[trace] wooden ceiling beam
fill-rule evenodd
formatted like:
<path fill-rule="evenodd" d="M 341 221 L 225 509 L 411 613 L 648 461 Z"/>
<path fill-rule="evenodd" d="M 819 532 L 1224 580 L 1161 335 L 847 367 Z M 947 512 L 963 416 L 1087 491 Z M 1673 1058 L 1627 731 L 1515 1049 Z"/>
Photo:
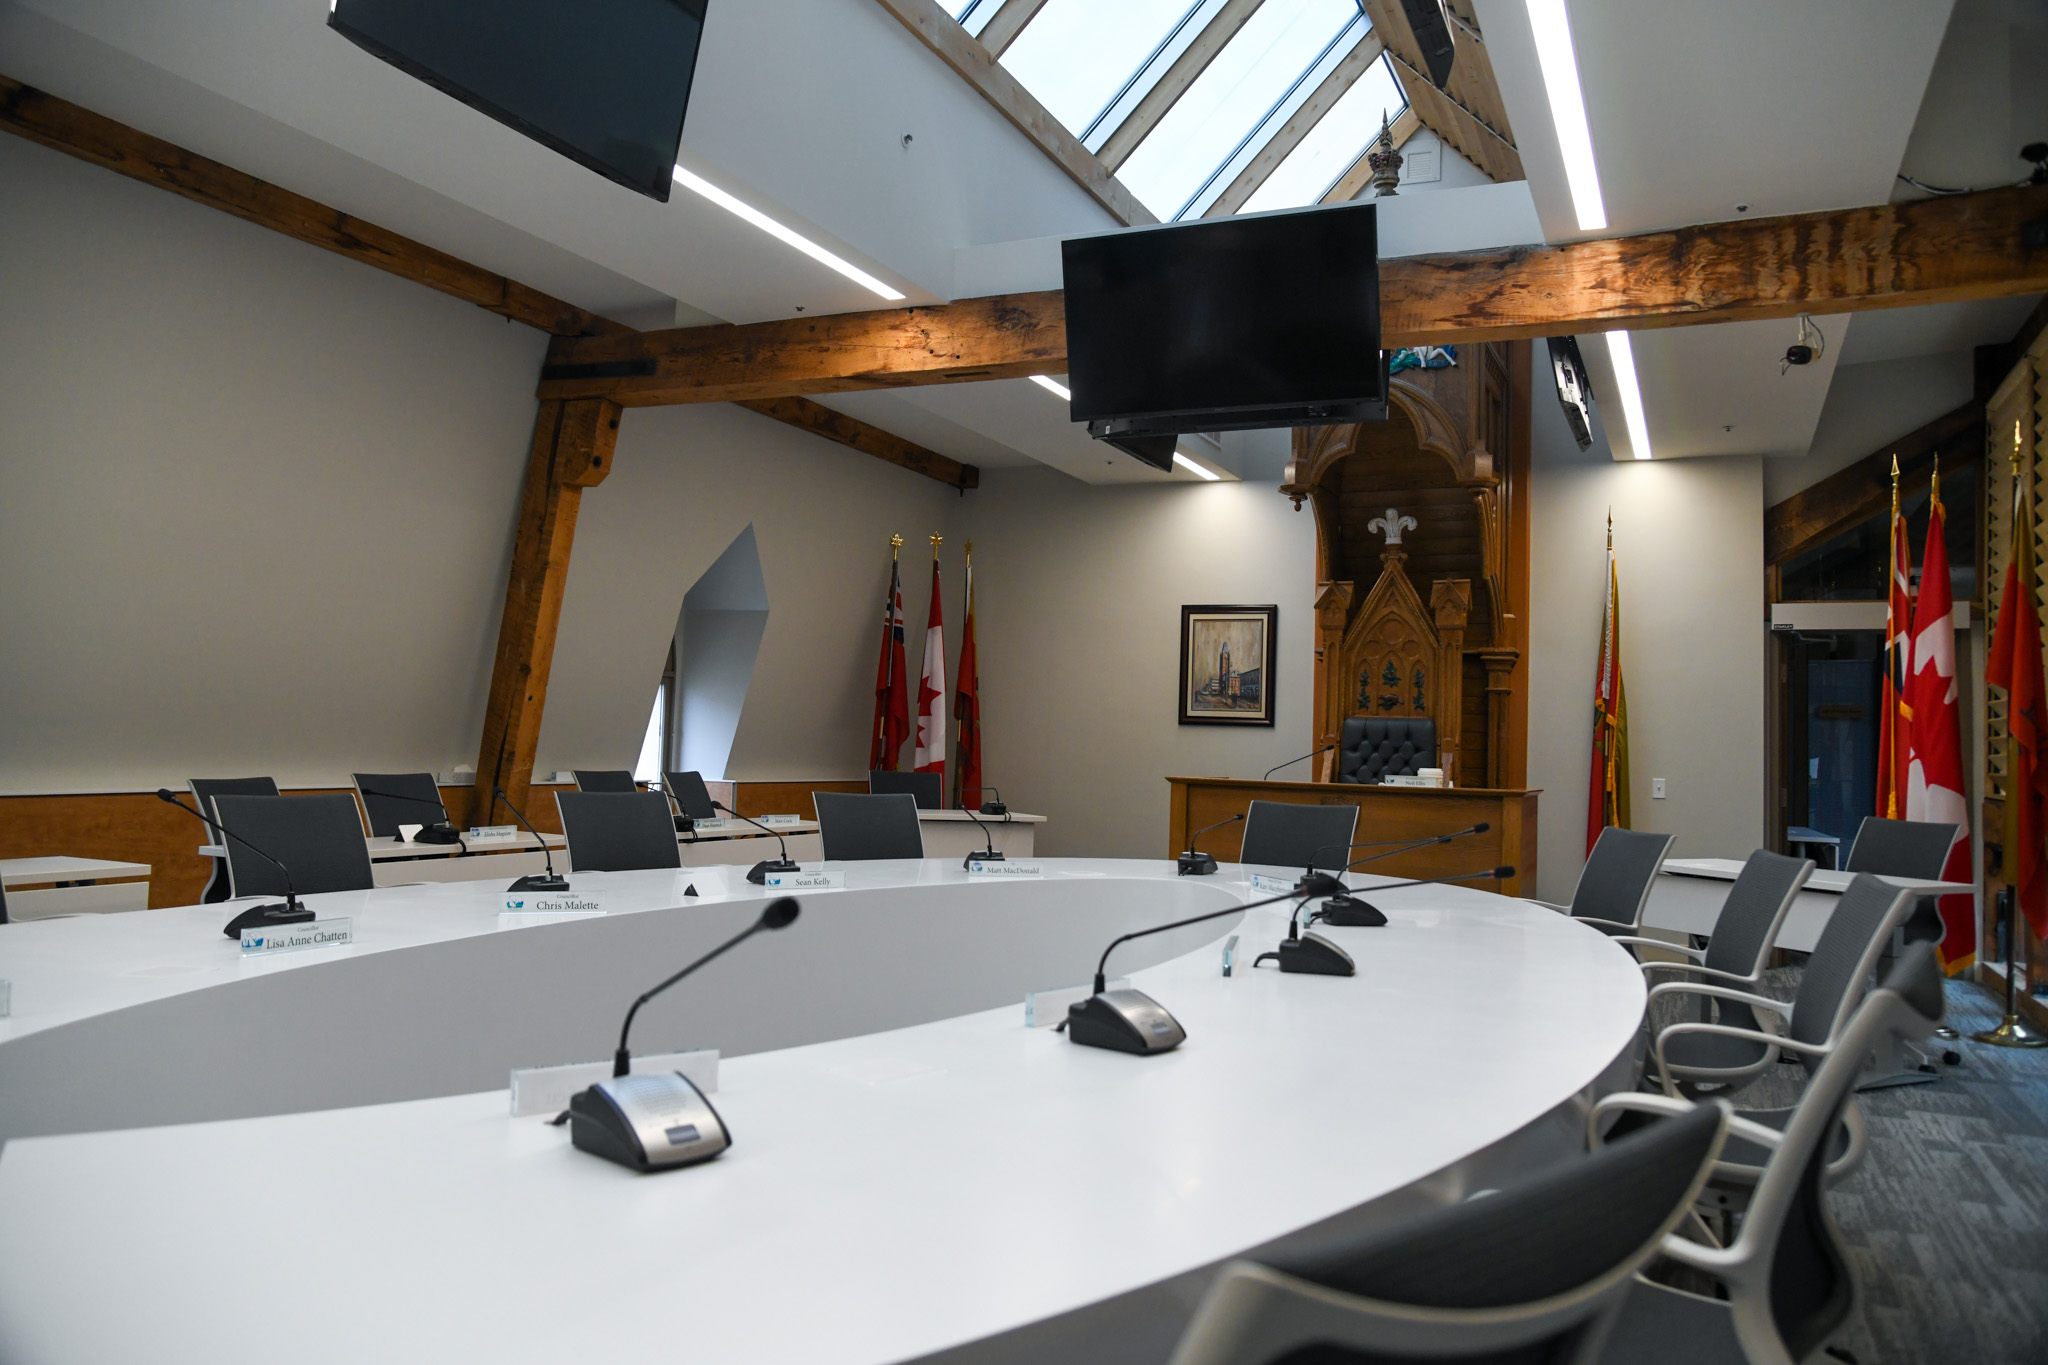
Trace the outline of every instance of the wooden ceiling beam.
<path fill-rule="evenodd" d="M 1393 0 L 1360 0 L 1399 69 L 1397 74 L 1420 121 L 1496 182 L 1526 178 L 1487 49 L 1475 25 L 1461 14 L 1454 21 L 1455 62 L 1445 89 L 1438 89 L 1423 70 L 1422 52 L 1400 4 Z"/>
<path fill-rule="evenodd" d="M 999 58 L 1015 40 L 1030 21 L 1048 0 L 1005 0 L 977 36 L 977 41 L 994 57 Z"/>
<path fill-rule="evenodd" d="M 1777 567 L 1887 509 L 1891 495 L 1891 460 L 1897 456 L 1902 486 L 1920 487 L 1938 456 L 1945 471 L 1970 467 L 1983 457 L 1984 415 L 1982 406 L 1973 400 L 1882 447 L 1765 510 L 1765 565 Z"/>
<path fill-rule="evenodd" d="M 1479 342 L 1776 318 L 2048 292 L 2048 245 L 2026 247 L 2027 233 L 2048 230 L 2048 187 L 2029 186 L 1846 210 L 1701 226 L 1623 238 L 1385 260 L 1381 264 L 1382 341 L 1387 347 Z M 767 398 L 1064 372 L 1067 352 L 1063 293 L 1051 291 L 737 326 L 675 329 L 619 337 L 557 338 L 539 389 L 543 399 L 609 396 L 628 406 Z"/>
<path fill-rule="evenodd" d="M 1118 169 L 1261 5 L 1262 0 L 1228 0 L 1187 48 L 1172 63 L 1102 145 L 1097 157 L 1112 172 Z"/>
<path fill-rule="evenodd" d="M 979 487 L 979 468 L 951 459 L 803 396 L 738 400 L 736 405 L 962 490 Z"/>
<path fill-rule="evenodd" d="M 1332 69 L 1318 87 L 1246 165 L 1203 216 L 1222 217 L 1237 213 L 1361 76 L 1382 56 L 1385 48 L 1375 33 L 1368 30 L 1340 63 Z"/>

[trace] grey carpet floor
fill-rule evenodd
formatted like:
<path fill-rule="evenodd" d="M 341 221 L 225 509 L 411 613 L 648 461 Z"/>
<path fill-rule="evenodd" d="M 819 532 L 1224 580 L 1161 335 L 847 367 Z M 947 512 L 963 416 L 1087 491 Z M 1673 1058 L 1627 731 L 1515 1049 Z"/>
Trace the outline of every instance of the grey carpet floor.
<path fill-rule="evenodd" d="M 1970 1042 L 1969 1034 L 1997 1024 L 2002 1007 L 1978 985 L 1952 981 L 1948 987 L 1949 1025 L 1964 1035 L 1959 1066 L 1938 1065 L 1939 1081 L 1865 1093 L 1857 1099 L 1869 1124 L 1870 1148 L 1865 1164 L 1829 1194 L 1860 1288 L 1857 1316 L 1836 1340 L 1864 1365 L 1915 1365 L 1952 1361 L 1967 1365 L 2041 1365 L 2048 1360 L 2048 1050 L 2002 1049 Z M 1766 1076 L 1734 1097 L 1740 1107 L 1765 1107 L 1794 1101 L 1798 1068 L 1785 1067 L 1783 1076 Z M 1776 972 L 1767 994 L 1789 999 L 1796 975 Z"/>

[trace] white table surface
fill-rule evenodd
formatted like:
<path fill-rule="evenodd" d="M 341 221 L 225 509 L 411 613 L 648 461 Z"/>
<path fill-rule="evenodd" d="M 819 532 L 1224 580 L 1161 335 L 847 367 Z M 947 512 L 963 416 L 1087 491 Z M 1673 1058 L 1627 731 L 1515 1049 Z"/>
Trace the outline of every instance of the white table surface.
<path fill-rule="evenodd" d="M 845 865 L 849 889 L 805 894 L 798 924 L 749 943 L 678 990 L 718 1000 L 720 1013 L 694 1041 L 727 1048 L 715 1103 L 735 1135 L 731 1151 L 701 1167 L 642 1177 L 571 1149 L 565 1130 L 508 1117 L 504 1090 L 204 1123 L 9 1140 L 0 1169 L 0 1359 L 42 1362 L 480 1360 L 555 1364 L 599 1356 L 824 1364 L 905 1360 L 1132 1297 L 1299 1229 L 1420 1188 L 1463 1197 L 1446 1172 L 1565 1113 L 1630 1049 L 1645 1000 L 1641 972 L 1622 949 L 1555 912 L 1461 887 L 1402 888 L 1378 896 L 1388 928 L 1327 930 L 1358 958 L 1357 978 L 1284 976 L 1248 963 L 1286 930 L 1271 907 L 1177 932 L 1163 958 L 1129 945 L 1109 965 L 1173 1010 L 1190 1034 L 1179 1051 L 1150 1059 L 1077 1047 L 1048 1030 L 1027 1030 L 1005 963 L 1043 938 L 1061 975 L 1038 986 L 1082 983 L 1114 933 L 1250 898 L 1241 876 L 1175 879 L 1171 863 L 1047 859 L 1047 877 L 989 884 L 934 861 Z M 222 1035 L 244 1069 L 294 1069 L 316 1046 L 290 1003 L 372 964 L 454 991 L 503 949 L 534 949 L 559 978 L 621 935 L 692 928 L 706 946 L 756 914 L 762 896 L 733 871 L 713 901 L 678 905 L 674 873 L 611 874 L 612 915 L 508 933 L 464 883 L 308 898 L 357 916 L 359 942 L 249 975 L 217 928 L 224 906 L 117 917 L 23 925 L 0 939 L 0 974 L 17 980 L 14 1030 L 0 1052 L 99 1028 L 103 1051 L 141 1044 L 167 1009 L 220 1009 L 269 982 L 265 1036 Z M 842 1025 L 867 1007 L 926 1008 L 922 1022 L 753 1051 L 731 1039 L 838 987 Z M 404 998 L 358 998 L 361 1049 Z M 981 1009 L 929 1011 L 964 980 L 989 997 Z M 516 1006 L 535 1011 L 564 985 L 538 974 Z M 1218 939 L 1240 936 L 1239 972 L 1220 976 Z M 635 1029 L 642 1052 L 674 1040 L 650 1025 L 651 1005 Z M 639 952 L 627 979 L 640 987 L 661 965 Z M 270 1267 L 259 1281 L 223 1282 L 223 1267 Z M 413 1038 L 419 1051 L 464 1045 L 453 1036 Z M 630 991 L 597 1012 L 615 1019 Z"/>
<path fill-rule="evenodd" d="M 41 856 L 0 860 L 0 884 L 9 887 L 62 881 L 111 880 L 150 877 L 152 870 L 151 864 L 62 856 Z"/>
<path fill-rule="evenodd" d="M 1710 935 L 1727 895 L 1727 887 L 1741 872 L 1744 860 L 1711 858 L 1674 858 L 1665 860 L 1644 909 L 1643 922 L 1646 927 L 1703 936 Z M 1778 935 L 1777 947 L 1810 953 L 1823 931 L 1837 900 L 1856 874 L 1816 868 L 1795 898 Z M 1973 884 L 1881 876 L 1881 881 L 1933 895 L 1974 892 Z"/>

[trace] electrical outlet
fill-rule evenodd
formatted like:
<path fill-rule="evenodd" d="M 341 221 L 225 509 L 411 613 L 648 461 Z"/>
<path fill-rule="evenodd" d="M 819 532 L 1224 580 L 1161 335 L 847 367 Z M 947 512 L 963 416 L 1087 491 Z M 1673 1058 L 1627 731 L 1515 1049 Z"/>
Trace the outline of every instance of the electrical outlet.
<path fill-rule="evenodd" d="M 1652 799 L 1664 799 L 1666 795 L 1666 780 L 1660 777 L 1652 778 Z"/>

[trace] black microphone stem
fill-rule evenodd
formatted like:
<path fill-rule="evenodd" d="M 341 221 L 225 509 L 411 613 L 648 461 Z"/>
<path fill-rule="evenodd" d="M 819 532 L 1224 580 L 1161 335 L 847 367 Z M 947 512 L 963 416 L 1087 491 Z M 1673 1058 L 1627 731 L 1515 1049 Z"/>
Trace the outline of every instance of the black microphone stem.
<path fill-rule="evenodd" d="M 1267 770 L 1260 780 L 1266 780 L 1270 778 L 1272 773 L 1307 759 L 1314 758 L 1337 748 L 1337 744 L 1330 744 L 1293 759 L 1287 761 Z"/>
<path fill-rule="evenodd" d="M 779 832 L 751 818 L 743 815 L 722 803 L 713 801 L 714 808 L 747 822 L 778 839 L 780 861 L 788 862 L 786 843 Z"/>
<path fill-rule="evenodd" d="M 982 855 L 968 854 L 963 860 L 963 870 L 967 869 L 976 858 L 980 857 L 985 861 L 1003 860 L 1004 855 L 994 849 L 992 832 L 974 813 L 964 805 L 960 808 L 983 831 L 986 842 L 986 852 Z"/>
<path fill-rule="evenodd" d="M 1099 960 L 1094 980 L 1094 994 L 1101 994 L 1106 988 L 1105 968 L 1108 957 L 1115 947 L 1130 940 L 1202 922 L 1235 912 L 1242 912 L 1291 899 L 1335 894 L 1343 889 L 1342 884 L 1325 874 L 1321 877 L 1326 886 L 1311 886 L 1261 900 L 1227 907 L 1178 921 L 1134 931 L 1112 940 Z"/>
<path fill-rule="evenodd" d="M 1488 827 L 1484 822 L 1464 830 L 1420 840 L 1352 861 L 1346 865 L 1344 870 L 1348 871 L 1364 864 L 1429 846 L 1447 843 L 1461 837 L 1486 831 Z"/>
<path fill-rule="evenodd" d="M 186 805 L 167 789 L 158 789 L 158 798 L 198 818 L 224 842 L 230 838 L 277 867 L 283 876 L 287 886 L 286 910 L 301 913 L 304 909 L 297 899 L 291 875 L 285 864 L 254 845 L 237 833 L 227 829 L 202 811 Z"/>
<path fill-rule="evenodd" d="M 1193 852 L 1195 841 L 1205 834 L 1226 825 L 1242 821 L 1247 818 L 1246 813 L 1241 812 L 1196 831 L 1188 837 L 1187 848 L 1189 852 Z"/>
<path fill-rule="evenodd" d="M 501 785 L 494 784 L 494 810 L 496 801 L 502 801 L 540 845 L 544 855 L 547 877 L 551 880 L 559 880 L 552 866 L 551 851 L 542 836 L 530 823 L 523 814 L 509 799 Z"/>
<path fill-rule="evenodd" d="M 623 1023 L 618 1047 L 615 1053 L 613 1075 L 617 1077 L 630 1074 L 630 1055 L 628 1044 L 630 1030 L 640 1007 L 678 982 L 739 944 L 764 928 L 758 919 L 754 924 L 701 958 L 666 979 L 637 998 L 630 1008 Z"/>
<path fill-rule="evenodd" d="M 445 807 L 438 801 L 430 802 L 424 798 L 395 793 L 376 788 L 364 787 L 359 784 L 357 790 L 365 797 L 375 796 L 381 799 L 399 801 L 422 806 L 432 805 L 441 812 L 442 820 L 437 822 L 424 822 L 433 824 L 448 823 Z M 467 853 L 467 846 L 458 832 L 456 836 L 457 846 Z M 405 842 L 402 835 L 394 836 L 394 842 Z"/>

